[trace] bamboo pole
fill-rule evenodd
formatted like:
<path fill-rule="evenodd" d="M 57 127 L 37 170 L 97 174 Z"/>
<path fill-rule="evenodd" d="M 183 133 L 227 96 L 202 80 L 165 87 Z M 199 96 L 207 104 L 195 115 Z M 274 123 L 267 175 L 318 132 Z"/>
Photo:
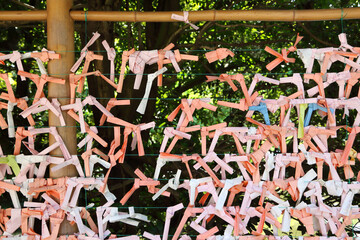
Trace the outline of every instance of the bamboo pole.
<path fill-rule="evenodd" d="M 195 11 L 189 12 L 189 21 L 268 21 L 279 21 L 283 22 L 304 21 L 315 21 L 332 20 L 347 19 L 360 19 L 360 8 L 346 8 L 344 9 L 323 9 L 301 10 L 217 10 Z M 134 11 L 130 12 L 118 11 L 89 11 L 87 14 L 87 21 L 108 21 L 131 22 L 175 22 L 177 21 L 170 18 L 173 13 L 183 16 L 183 12 L 171 12 L 167 11 L 157 12 L 138 12 Z M 72 11 L 70 14 L 75 21 L 85 21 L 85 12 L 81 11 Z"/>
<path fill-rule="evenodd" d="M 322 9 L 300 10 L 217 10 L 195 11 L 189 11 L 189 21 L 278 21 L 282 22 L 305 21 L 315 21 L 338 20 L 342 18 L 346 20 L 353 19 L 360 19 L 360 8 L 346 8 L 342 9 Z M 183 12 L 171 12 L 167 11 L 159 12 L 138 12 L 134 11 L 130 12 L 122 11 L 89 11 L 87 14 L 87 21 L 107 21 L 130 22 L 176 22 L 176 20 L 171 19 L 171 14 L 183 15 Z M 0 17 L 0 21 L 47 21 L 47 12 L 42 10 L 38 10 L 36 11 L 1 11 Z M 75 21 L 85 21 L 85 11 L 70 11 L 71 18 Z"/>
<path fill-rule="evenodd" d="M 0 21 L 46 21 L 47 19 L 47 11 L 45 10 L 36 10 L 34 11 L 0 11 Z"/>
<path fill-rule="evenodd" d="M 66 84 L 62 85 L 54 83 L 49 83 L 48 88 L 48 93 L 49 99 L 53 98 L 57 98 L 62 105 L 70 103 L 70 88 L 68 74 L 75 60 L 74 51 L 74 22 L 69 15 L 69 11 L 73 4 L 73 0 L 47 0 L 47 41 L 48 49 L 57 52 L 61 54 L 61 59 L 57 60 L 51 60 L 48 65 L 48 71 L 50 76 L 52 76 L 66 79 Z M 66 127 L 57 127 L 57 131 L 62 138 L 71 155 L 77 153 L 76 128 L 76 122 L 64 112 L 63 113 L 66 123 Z M 55 172 L 50 170 L 50 177 L 55 178 L 67 176 L 76 176 L 77 172 L 74 166 L 71 165 Z M 60 228 L 59 234 L 61 235 L 74 233 L 75 228 L 68 223 L 68 221 L 64 221 Z M 59 118 L 50 111 L 49 112 L 49 126 L 60 126 Z M 63 155 L 59 148 L 51 152 L 52 155 Z M 57 141 L 50 135 L 49 143 L 52 144 Z"/>

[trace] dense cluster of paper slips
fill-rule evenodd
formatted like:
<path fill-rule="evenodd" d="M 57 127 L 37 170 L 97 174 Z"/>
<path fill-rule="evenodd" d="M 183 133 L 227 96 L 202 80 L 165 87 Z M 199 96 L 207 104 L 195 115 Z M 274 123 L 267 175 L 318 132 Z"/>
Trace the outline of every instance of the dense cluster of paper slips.
<path fill-rule="evenodd" d="M 255 74 L 248 89 L 243 74 L 212 76 L 207 76 L 207 81 L 219 80 L 228 83 L 234 92 L 240 90 L 244 96 L 238 103 L 218 101 L 218 105 L 246 111 L 246 119 L 257 127 L 235 127 L 225 122 L 209 126 L 193 125 L 195 110 L 217 111 L 217 107 L 210 103 L 210 99 L 184 99 L 167 117 L 172 123 L 180 112 L 176 127 L 166 127 L 153 178 L 146 176 L 140 169 L 136 169 L 133 188 L 121 198 L 120 203 L 125 205 L 136 190 L 143 186 L 153 195 L 152 200 L 172 195 L 170 189 L 176 190 L 185 189 L 189 196 L 189 205 L 185 206 L 181 203 L 167 208 L 162 236 L 144 232 L 143 237 L 153 240 L 168 239 L 171 224 L 177 228 L 171 239 L 189 240 L 190 236 L 181 234 L 186 224 L 198 234 L 196 239 L 291 239 L 285 233 L 296 232 L 290 220 L 296 219 L 304 226 L 309 237 L 298 237 L 305 239 L 350 239 L 346 228 L 360 217 L 360 208 L 352 204 L 355 196 L 360 190 L 360 173 L 356 177 L 351 167 L 360 156 L 352 147 L 360 127 L 360 90 L 358 97 L 349 98 L 355 85 L 360 77 L 360 48 L 349 46 L 345 34 L 339 34 L 340 48 L 304 49 L 295 48 L 302 37 L 298 36 L 293 46 L 278 52 L 268 47 L 264 49 L 277 58 L 266 66 L 270 71 L 283 62 L 292 64 L 296 59 L 288 58 L 289 54 L 296 51 L 305 65 L 306 72 L 303 76 L 297 73 L 279 80 Z M 154 122 L 135 125 L 118 118 L 111 113 L 112 107 L 131 104 L 129 100 L 110 99 L 106 107 L 102 106 L 95 97 L 76 98 L 75 90 L 82 92 L 86 75 L 98 75 L 121 93 L 128 61 L 130 71 L 136 74 L 134 89 L 139 89 L 146 64 L 158 63 L 158 71 L 149 75 L 144 97 L 137 110 L 141 115 L 145 112 L 153 81 L 158 78 L 158 86 L 162 86 L 162 74 L 168 69 L 163 65 L 171 63 L 176 71 L 181 71 L 178 63 L 182 60 L 198 61 L 198 56 L 181 54 L 179 50 L 172 51 L 173 43 L 161 50 L 143 51 L 123 51 L 121 71 L 118 83 L 115 83 L 114 63 L 116 52 L 106 41 L 102 42 L 111 63 L 110 79 L 98 71 L 88 73 L 90 62 L 104 58 L 87 49 L 101 36 L 96 33 L 82 50 L 78 60 L 71 69 L 70 78 L 71 102 L 64 106 L 56 99 L 47 99 L 43 90 L 47 82 L 65 84 L 65 80 L 49 77 L 43 64 L 51 59 L 59 59 L 61 55 L 45 49 L 41 52 L 1 54 L 0 60 L 8 60 L 16 63 L 22 80 L 31 79 L 37 88 L 32 105 L 28 105 L 29 98 L 15 98 L 8 74 L 0 74 L 7 87 L 7 92 L 1 93 L 0 98 L 8 102 L 0 102 L 0 109 L 7 109 L 7 117 L 0 116 L 1 129 L 8 129 L 9 138 L 15 138 L 14 152 L 5 156 L 0 147 L 0 194 L 9 193 L 14 208 L 0 209 L 0 230 L 4 239 L 57 239 L 61 222 L 66 221 L 77 225 L 78 231 L 74 236 L 59 236 L 59 239 L 80 239 L 85 240 L 106 239 L 139 239 L 139 236 L 116 237 L 107 228 L 108 223 L 119 222 L 136 226 L 142 221 L 149 222 L 147 216 L 135 212 L 133 207 L 129 207 L 127 212 L 120 212 L 117 207 L 111 207 L 117 198 L 108 189 L 107 182 L 111 169 L 118 163 L 124 163 L 129 135 L 133 134 L 131 148 L 137 147 L 139 156 L 145 155 L 141 132 L 156 127 Z M 87 133 L 77 146 L 81 148 L 86 145 L 86 151 L 81 155 L 84 171 L 78 156 L 70 154 L 56 127 L 36 128 L 32 115 L 43 111 L 51 111 L 58 117 L 61 125 L 65 126 L 63 110 L 79 123 L 81 133 Z M 100 126 L 108 122 L 114 124 L 114 139 L 110 145 L 99 136 L 97 128 L 86 123 L 83 110 L 87 104 L 93 105 L 103 113 Z M 288 96 L 281 96 L 277 99 L 265 99 L 255 90 L 260 81 L 272 84 L 295 84 L 298 91 Z M 171 153 L 179 140 L 192 138 L 191 132 L 200 131 L 201 141 L 201 153 L 177 155 Z M 107 201 L 105 205 L 96 208 L 91 205 L 81 207 L 76 205 L 82 188 L 89 190 L 96 189 L 102 193 Z M 159 179 L 162 175 L 161 168 L 171 161 L 185 164 L 189 178 L 180 182 L 181 170 L 177 170 L 173 178 L 161 186 Z M 79 177 L 45 178 L 46 169 L 51 163 L 53 172 L 72 164 L 76 167 Z M 234 141 L 237 153 L 231 154 L 216 154 L 219 137 L 229 134 Z M 329 150 L 328 138 L 336 138 L 339 131 L 344 130 L 350 133 L 344 149 Z M 351 127 L 336 125 L 336 112 L 340 108 L 347 116 L 352 108 L 358 112 Z M 209 63 L 236 55 L 228 49 L 221 48 L 208 52 L 205 56 Z M 56 139 L 55 143 L 43 149 L 35 149 L 35 138 L 42 134 L 51 134 Z M 24 72 L 21 60 L 26 58 L 33 58 L 37 60 L 41 75 Z M 14 127 L 13 110 L 15 105 L 23 111 L 19 114 L 28 120 L 30 127 Z M 325 98 L 325 88 L 336 82 L 338 86 L 338 98 Z M 320 127 L 311 125 L 314 113 L 326 118 L 326 126 Z M 95 163 L 108 170 L 104 178 L 93 178 Z M 337 206 L 330 206 L 324 203 L 325 194 L 340 198 Z M 344 64 L 344 71 L 336 73 L 327 72 L 337 60 Z M 253 218 L 260 218 L 255 231 L 249 231 L 249 221 Z M 41 234 L 33 231 L 35 219 L 41 220 Z M 272 125 L 269 112 L 274 114 L 280 108 L 280 117 Z M 179 223 L 171 222 L 172 217 L 182 211 L 183 216 Z M 93 146 L 94 142 L 110 149 L 106 154 Z M 61 148 L 62 157 L 49 156 L 50 151 Z M 318 85 L 305 91 L 304 83 L 308 83 L 312 79 Z M 264 124 L 251 117 L 257 111 L 263 116 Z M 315 58 L 319 63 L 320 73 L 312 73 Z M 176 19 L 189 23 L 186 13 L 182 16 L 172 16 Z M 291 121 L 293 107 L 297 113 L 297 125 Z M 195 170 L 208 176 L 201 178 L 193 178 Z M 22 143 L 32 155 L 21 154 Z M 75 73 L 85 58 L 85 62 L 80 75 Z M 20 204 L 18 191 L 28 200 Z M 90 216 L 91 209 L 96 209 L 96 221 Z M 273 235 L 264 235 L 264 228 L 273 231 Z M 324 163 L 329 173 L 324 177 Z M 222 234 L 219 229 L 220 224 L 225 226 Z M 123 139 L 121 142 L 121 126 L 123 130 Z M 348 181 L 341 179 L 342 173 Z M 335 237 L 327 237 L 329 232 Z M 207 144 L 208 137 L 212 143 Z"/>

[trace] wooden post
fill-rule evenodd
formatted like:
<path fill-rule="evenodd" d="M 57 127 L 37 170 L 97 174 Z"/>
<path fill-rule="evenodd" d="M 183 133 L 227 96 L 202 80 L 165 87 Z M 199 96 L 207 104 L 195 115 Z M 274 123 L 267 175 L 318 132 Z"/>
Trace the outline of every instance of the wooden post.
<path fill-rule="evenodd" d="M 61 105 L 69 104 L 70 100 L 70 88 L 68 80 L 69 72 L 75 60 L 74 49 L 74 22 L 70 16 L 70 9 L 73 5 L 73 0 L 47 0 L 47 42 L 48 50 L 51 50 L 61 54 L 61 60 L 51 60 L 48 65 L 48 71 L 50 76 L 66 79 L 66 84 L 62 85 L 54 83 L 49 83 L 48 88 L 48 95 L 49 99 L 57 97 Z M 76 127 L 76 122 L 65 113 L 67 112 L 62 112 L 66 122 L 66 127 L 57 127 L 58 132 L 62 138 L 71 155 L 72 154 L 77 154 Z M 50 177 L 55 178 L 67 176 L 76 176 L 77 172 L 74 166 L 72 165 L 55 172 L 50 170 Z M 74 233 L 75 228 L 70 225 L 68 221 L 64 221 L 60 228 L 59 234 L 61 235 Z M 49 126 L 60 126 L 59 119 L 49 110 Z M 51 152 L 52 155 L 63 155 L 59 148 Z M 51 144 L 57 141 L 50 135 L 49 143 Z"/>

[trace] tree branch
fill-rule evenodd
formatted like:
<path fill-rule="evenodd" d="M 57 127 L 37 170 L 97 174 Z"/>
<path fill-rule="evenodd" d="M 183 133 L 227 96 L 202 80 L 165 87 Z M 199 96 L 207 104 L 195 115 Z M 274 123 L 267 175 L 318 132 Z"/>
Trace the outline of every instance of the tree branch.
<path fill-rule="evenodd" d="M 80 3 L 75 5 L 70 9 L 73 10 L 81 10 L 85 8 L 88 8 L 88 4 L 86 4 Z"/>
<path fill-rule="evenodd" d="M 205 82 L 206 78 L 205 76 L 196 76 L 195 79 L 192 80 L 187 82 L 178 89 L 179 93 L 182 93 L 191 88 L 192 88 L 197 85 Z"/>
<path fill-rule="evenodd" d="M 0 28 L 4 28 L 5 29 L 13 27 L 26 28 L 32 28 L 39 27 L 39 25 L 31 21 L 17 21 L 9 22 L 1 21 L 0 24 Z"/>
<path fill-rule="evenodd" d="M 198 46 L 198 42 L 206 31 L 206 30 L 215 24 L 215 22 L 207 22 L 201 29 L 199 32 L 199 33 L 196 38 L 195 43 L 194 45 L 193 43 L 192 49 L 196 49 Z"/>
<path fill-rule="evenodd" d="M 214 24 L 217 26 L 223 28 L 231 28 L 243 26 L 243 27 L 256 28 L 265 28 L 265 26 L 252 24 L 246 24 L 242 23 L 238 24 L 231 24 L 227 25 L 216 23 Z"/>
<path fill-rule="evenodd" d="M 164 45 L 166 46 L 172 42 L 175 37 L 187 28 L 188 28 L 188 26 L 190 25 L 186 24 L 180 28 L 171 35 L 168 40 L 166 44 Z"/>
<path fill-rule="evenodd" d="M 311 37 L 316 41 L 327 46 L 333 47 L 337 47 L 337 46 L 331 43 L 327 42 L 323 40 L 322 40 L 312 33 L 305 25 L 306 24 L 300 23 L 302 22 L 297 22 L 297 24 L 303 28 L 308 35 L 309 33 L 310 37 Z"/>
<path fill-rule="evenodd" d="M 200 61 L 200 64 L 206 69 L 208 73 L 214 73 L 214 71 L 210 68 L 208 64 L 207 64 L 202 61 Z"/>
<path fill-rule="evenodd" d="M 39 10 L 33 6 L 26 3 L 24 3 L 18 0 L 9 0 L 12 2 L 18 5 L 26 8 L 32 10 Z"/>

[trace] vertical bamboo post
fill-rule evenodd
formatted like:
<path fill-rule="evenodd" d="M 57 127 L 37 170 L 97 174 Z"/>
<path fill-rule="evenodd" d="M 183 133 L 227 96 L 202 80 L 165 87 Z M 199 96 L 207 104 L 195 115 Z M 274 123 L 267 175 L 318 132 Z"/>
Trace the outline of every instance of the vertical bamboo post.
<path fill-rule="evenodd" d="M 49 83 L 48 88 L 48 93 L 49 99 L 57 97 L 61 105 L 69 104 L 70 100 L 70 88 L 68 76 L 70 69 L 74 63 L 75 58 L 74 51 L 74 22 L 70 16 L 70 10 L 73 5 L 73 0 L 47 0 L 47 43 L 48 49 L 61 54 L 61 60 L 51 60 L 48 65 L 48 71 L 50 76 L 66 79 L 66 84 L 62 85 L 54 83 Z M 77 153 L 77 147 L 75 121 L 64 112 L 63 113 L 66 123 L 66 127 L 56 127 L 71 155 Z M 77 172 L 74 166 L 70 164 L 70 166 L 55 172 L 50 171 L 50 177 L 55 178 L 67 176 L 76 176 Z M 75 229 L 71 225 L 64 221 L 60 228 L 59 235 L 72 234 Z M 49 110 L 49 126 L 60 126 L 59 119 Z M 59 148 L 50 153 L 53 155 L 62 155 L 61 151 Z M 51 144 L 57 141 L 50 134 L 49 143 Z"/>

